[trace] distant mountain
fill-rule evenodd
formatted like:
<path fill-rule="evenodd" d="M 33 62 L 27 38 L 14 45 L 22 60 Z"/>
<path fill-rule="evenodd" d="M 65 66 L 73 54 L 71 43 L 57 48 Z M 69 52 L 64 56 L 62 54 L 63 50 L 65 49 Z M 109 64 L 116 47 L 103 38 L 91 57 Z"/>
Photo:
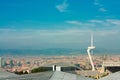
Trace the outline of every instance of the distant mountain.
<path fill-rule="evenodd" d="M 86 54 L 86 52 L 87 54 L 86 49 L 71 49 L 57 48 L 53 48 L 51 49 L 44 49 L 38 50 L 24 49 L 0 49 L 0 55 L 3 56 L 9 55 L 9 56 L 13 55 L 11 56 L 19 56 L 17 55 L 22 56 L 24 55 L 25 56 L 34 56 L 38 55 L 49 56 L 53 56 L 57 55 L 55 56 L 60 55 L 73 55 Z M 120 49 L 113 49 L 115 50 L 108 49 L 110 50 L 106 49 L 101 49 L 103 48 L 99 49 L 95 49 L 94 51 L 94 54 L 100 55 L 105 54 L 109 54 L 107 55 L 112 54 L 119 54 L 120 53 Z"/>

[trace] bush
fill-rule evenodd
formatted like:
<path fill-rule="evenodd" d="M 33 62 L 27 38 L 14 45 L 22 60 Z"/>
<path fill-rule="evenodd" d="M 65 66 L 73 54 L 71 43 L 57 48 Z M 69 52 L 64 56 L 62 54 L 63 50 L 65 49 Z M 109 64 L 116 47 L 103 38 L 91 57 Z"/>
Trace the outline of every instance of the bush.
<path fill-rule="evenodd" d="M 52 68 L 44 67 L 38 67 L 40 68 L 36 68 L 32 70 L 31 69 L 31 73 L 35 73 L 40 72 L 50 71 L 51 69 Z"/>

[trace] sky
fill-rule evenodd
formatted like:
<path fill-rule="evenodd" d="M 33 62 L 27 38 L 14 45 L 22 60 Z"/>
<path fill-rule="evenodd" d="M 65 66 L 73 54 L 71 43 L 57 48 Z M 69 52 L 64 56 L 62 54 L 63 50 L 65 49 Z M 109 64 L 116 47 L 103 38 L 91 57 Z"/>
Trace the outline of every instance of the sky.
<path fill-rule="evenodd" d="M 90 44 L 90 33 L 93 32 L 94 34 L 94 44 L 96 48 L 115 49 L 120 49 L 120 35 L 119 37 L 120 31 L 120 7 L 119 9 L 120 2 L 119 0 L 113 1 L 115 0 L 0 0 L 0 49 L 35 49 L 56 48 L 79 48 L 77 49 L 83 48 L 87 48 Z"/>

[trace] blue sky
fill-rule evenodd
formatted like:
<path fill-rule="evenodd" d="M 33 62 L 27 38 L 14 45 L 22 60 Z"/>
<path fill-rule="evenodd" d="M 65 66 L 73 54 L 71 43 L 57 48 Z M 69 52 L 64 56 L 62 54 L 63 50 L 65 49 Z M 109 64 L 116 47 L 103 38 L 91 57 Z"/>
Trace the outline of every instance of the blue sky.
<path fill-rule="evenodd" d="M 97 47 L 102 48 L 115 48 L 115 49 L 120 47 L 120 36 L 119 38 L 120 30 L 120 7 L 119 9 L 120 2 L 119 0 L 115 1 L 111 0 L 0 0 L 0 48 L 15 48 L 22 49 L 20 48 L 27 49 L 25 48 L 31 49 L 52 48 L 86 48 L 89 44 L 90 32 L 92 31 L 94 34 L 95 42 L 94 42 Z"/>

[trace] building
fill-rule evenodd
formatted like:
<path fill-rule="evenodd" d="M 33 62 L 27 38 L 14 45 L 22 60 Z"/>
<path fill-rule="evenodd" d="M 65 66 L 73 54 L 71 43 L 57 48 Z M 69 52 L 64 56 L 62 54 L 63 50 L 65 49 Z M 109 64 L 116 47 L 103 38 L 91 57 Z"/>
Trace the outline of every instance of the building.
<path fill-rule="evenodd" d="M 54 64 L 54 70 L 57 71 L 69 72 L 73 71 L 72 72 L 76 70 L 76 66 L 72 64 L 68 63 L 60 62 L 58 63 L 54 63 L 45 65 L 42 67 L 48 67 L 52 69 L 52 68 Z"/>
<path fill-rule="evenodd" d="M 108 60 L 107 62 L 103 62 L 102 67 L 101 73 L 102 72 L 107 72 L 108 71 L 113 73 L 116 72 L 120 71 L 120 62 L 115 62 L 111 61 L 109 62 Z"/>
<path fill-rule="evenodd" d="M 0 68 L 4 67 L 5 65 L 5 59 L 1 57 L 0 58 Z"/>
<path fill-rule="evenodd" d="M 3 61 L 2 63 L 3 60 L 2 57 L 0 57 L 0 69 L 2 66 Z"/>

